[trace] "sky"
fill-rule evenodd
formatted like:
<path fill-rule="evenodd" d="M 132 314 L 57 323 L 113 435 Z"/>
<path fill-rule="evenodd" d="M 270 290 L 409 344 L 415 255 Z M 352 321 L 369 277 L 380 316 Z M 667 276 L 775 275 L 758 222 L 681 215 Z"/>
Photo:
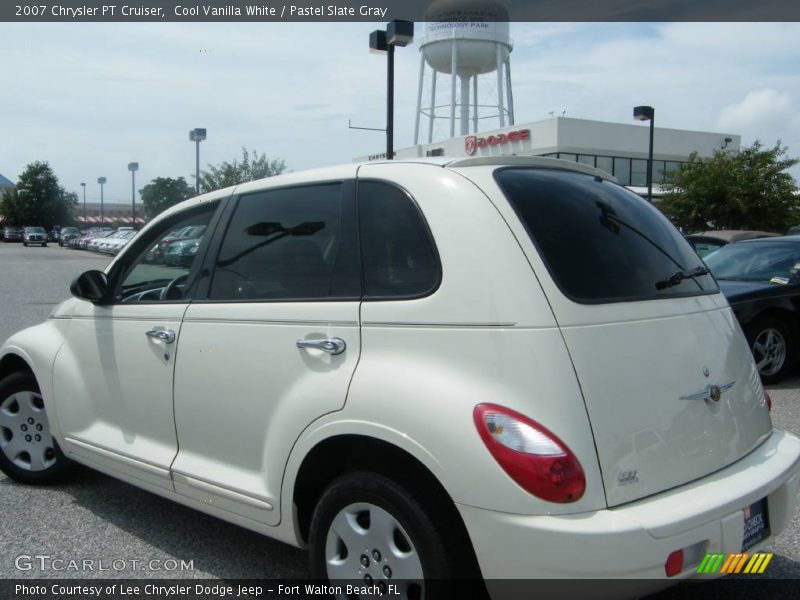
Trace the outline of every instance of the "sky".
<path fill-rule="evenodd" d="M 127 163 L 138 161 L 137 190 L 155 177 L 185 177 L 192 186 L 196 158 L 188 130 L 205 126 L 209 138 L 201 144 L 201 167 L 239 157 L 242 146 L 284 161 L 294 171 L 352 161 L 353 157 L 384 151 L 384 133 L 348 129 L 348 125 L 385 127 L 385 58 L 368 52 L 368 33 L 384 23 L 0 23 L 0 172 L 14 182 L 29 162 L 47 160 L 64 187 L 81 195 L 80 182 L 87 182 L 87 201 L 100 201 L 99 176 L 106 176 L 105 201 L 131 202 L 131 181 Z M 699 23 L 511 23 L 510 32 L 515 45 L 510 59 L 517 123 L 550 119 L 550 113 L 571 117 L 632 123 L 632 106 L 646 104 L 656 107 L 656 126 L 740 134 L 744 145 L 759 139 L 770 146 L 780 139 L 793 157 L 800 154 L 800 23 Z M 412 145 L 419 69 L 418 43 L 396 52 L 395 149 Z M 449 130 L 443 122 L 435 139 L 446 138 Z M 800 167 L 792 173 L 800 181 Z"/>

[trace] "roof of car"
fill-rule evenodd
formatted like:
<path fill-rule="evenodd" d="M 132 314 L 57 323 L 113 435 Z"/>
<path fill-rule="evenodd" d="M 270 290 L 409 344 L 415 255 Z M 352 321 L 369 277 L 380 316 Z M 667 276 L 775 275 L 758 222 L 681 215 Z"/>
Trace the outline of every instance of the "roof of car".
<path fill-rule="evenodd" d="M 754 238 L 736 241 L 736 244 L 748 244 L 771 243 L 777 242 L 788 243 L 800 243 L 800 235 L 792 235 L 788 236 L 773 236 L 757 238 Z"/>
<path fill-rule="evenodd" d="M 579 163 L 558 159 L 533 156 L 502 156 L 458 158 L 457 157 L 426 157 L 353 163 L 288 173 L 224 188 L 203 194 L 168 208 L 157 217 L 159 221 L 187 208 L 216 200 L 234 193 L 245 193 L 259 191 L 267 187 L 276 187 L 296 185 L 312 182 L 333 181 L 356 177 L 361 168 L 373 165 L 416 164 L 446 168 L 461 168 L 485 166 L 524 166 L 563 170 L 583 173 L 601 178 L 608 181 L 617 182 L 616 178 L 601 170 Z"/>
<path fill-rule="evenodd" d="M 460 168 L 486 166 L 522 166 L 564 170 L 579 172 L 600 177 L 606 180 L 617 182 L 616 178 L 606 172 L 584 164 L 571 161 L 553 158 L 536 156 L 506 155 L 499 156 L 453 157 L 426 157 L 376 161 L 359 163 L 359 166 L 378 164 L 414 163 L 432 165 L 447 168 Z"/>
<path fill-rule="evenodd" d="M 758 238 L 776 237 L 780 237 L 781 234 L 770 232 L 755 230 L 710 230 L 703 232 L 696 233 L 686 237 L 699 236 L 721 240 L 728 242 L 734 242 Z"/>

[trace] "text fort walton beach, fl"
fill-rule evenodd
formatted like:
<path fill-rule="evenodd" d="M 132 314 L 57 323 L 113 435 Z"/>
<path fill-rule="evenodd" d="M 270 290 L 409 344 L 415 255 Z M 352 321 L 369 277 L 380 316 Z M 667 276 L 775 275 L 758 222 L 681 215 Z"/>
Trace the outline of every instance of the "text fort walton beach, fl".
<path fill-rule="evenodd" d="M 359 16 L 384 18 L 389 9 L 363 5 L 356 7 L 334 5 L 306 6 L 297 6 L 289 4 L 274 5 L 258 4 L 240 6 L 230 5 L 221 6 L 201 5 L 179 5 L 174 6 L 172 11 L 176 17 L 240 17 L 244 16 L 288 18 L 307 17 L 352 17 Z M 83 6 L 75 7 L 56 5 L 17 6 L 17 16 L 44 16 L 48 14 L 59 17 L 79 18 L 86 17 L 142 17 L 165 18 L 166 14 L 163 7 L 155 7 L 119 4 L 94 7 Z"/>

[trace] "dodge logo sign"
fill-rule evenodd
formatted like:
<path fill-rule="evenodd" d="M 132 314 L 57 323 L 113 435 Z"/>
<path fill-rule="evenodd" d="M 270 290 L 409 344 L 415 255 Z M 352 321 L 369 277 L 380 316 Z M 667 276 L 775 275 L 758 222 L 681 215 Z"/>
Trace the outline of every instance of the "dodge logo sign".
<path fill-rule="evenodd" d="M 477 149 L 482 148 L 501 145 L 530 139 L 530 129 L 526 129 L 502 133 L 485 137 L 467 136 L 465 139 L 465 152 L 469 157 L 476 153 Z"/>
<path fill-rule="evenodd" d="M 465 138 L 465 151 L 468 156 L 471 156 L 475 154 L 477 147 L 477 138 L 474 136 L 469 136 Z"/>

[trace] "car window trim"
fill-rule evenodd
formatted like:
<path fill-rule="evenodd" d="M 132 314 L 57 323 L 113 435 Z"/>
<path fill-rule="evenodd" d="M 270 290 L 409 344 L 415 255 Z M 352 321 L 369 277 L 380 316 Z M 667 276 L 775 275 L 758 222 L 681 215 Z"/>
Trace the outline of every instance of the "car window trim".
<path fill-rule="evenodd" d="M 187 304 L 192 302 L 203 265 L 208 246 L 204 235 L 197 253 L 202 253 L 200 263 L 190 269 L 188 275 L 187 296 L 181 299 L 144 301 L 133 303 L 126 303 L 113 300 L 116 296 L 123 281 L 128 276 L 135 265 L 125 260 L 124 254 L 108 274 L 108 279 L 110 284 L 112 301 L 108 306 L 130 306 L 172 304 Z M 208 227 L 215 227 L 225 206 L 229 200 L 228 196 L 223 198 L 201 203 L 176 213 L 165 220 L 154 233 L 148 232 L 147 236 L 135 241 L 135 245 L 125 251 L 125 255 L 132 253 L 136 258 L 140 257 L 141 249 L 146 249 L 163 234 L 168 233 L 173 224 L 182 220 L 193 214 L 200 214 L 211 209 L 212 205 L 216 204 L 211 217 Z M 169 224 L 166 228 L 162 228 L 164 224 Z"/>
<path fill-rule="evenodd" d="M 588 299 L 575 296 L 566 291 L 559 280 L 555 275 L 546 256 L 535 237 L 520 213 L 516 204 L 512 202 L 498 177 L 500 173 L 511 170 L 554 170 L 543 167 L 523 166 L 508 166 L 495 169 L 492 176 L 504 199 L 511 208 L 518 221 L 526 233 L 528 239 L 533 246 L 546 269 L 550 279 L 565 298 L 582 305 L 601 305 L 631 302 L 647 302 L 665 300 L 671 300 L 701 296 L 713 295 L 722 293 L 718 285 L 716 289 L 681 292 L 645 296 L 639 295 L 597 299 Z M 616 185 L 634 194 L 635 193 L 616 183 L 609 181 L 604 181 L 610 185 Z M 562 170 L 562 172 L 584 174 L 577 171 Z M 696 252 L 689 242 L 684 239 L 696 255 Z M 712 279 L 717 285 L 713 275 L 709 275 Z M 703 264 L 702 259 L 698 258 Z"/>
<path fill-rule="evenodd" d="M 425 298 L 434 294 L 441 285 L 443 277 L 443 271 L 439 251 L 427 219 L 413 195 L 405 188 L 396 182 L 379 178 L 369 177 L 359 177 L 356 183 L 367 182 L 388 185 L 397 189 L 409 200 L 419 216 L 434 259 L 436 272 L 434 283 L 428 290 L 416 294 L 394 295 L 368 295 L 366 291 L 365 273 L 363 266 L 363 246 L 360 236 L 361 222 L 360 194 L 356 188 L 356 204 L 358 220 L 357 225 L 357 231 L 359 246 L 359 260 L 361 264 L 361 278 L 362 300 L 368 302 L 405 301 Z"/>
<path fill-rule="evenodd" d="M 349 228 L 354 229 L 357 235 L 358 225 L 356 220 L 356 178 L 336 178 L 327 180 L 290 184 L 264 188 L 233 196 L 216 230 L 203 264 L 203 277 L 195 292 L 193 303 L 200 304 L 247 304 L 315 302 L 321 303 L 361 301 L 362 295 L 315 298 L 226 299 L 211 299 L 210 294 L 213 283 L 215 269 L 223 243 L 241 199 L 247 196 L 268 192 L 300 188 L 316 187 L 339 184 L 341 188 L 342 232 L 346 230 L 345 219 L 350 219 Z M 361 257 L 360 248 L 356 247 L 355 251 L 359 272 L 363 272 L 360 261 Z M 338 277 L 338 268 L 334 273 L 334 278 Z M 357 239 L 348 243 L 357 243 Z"/>

